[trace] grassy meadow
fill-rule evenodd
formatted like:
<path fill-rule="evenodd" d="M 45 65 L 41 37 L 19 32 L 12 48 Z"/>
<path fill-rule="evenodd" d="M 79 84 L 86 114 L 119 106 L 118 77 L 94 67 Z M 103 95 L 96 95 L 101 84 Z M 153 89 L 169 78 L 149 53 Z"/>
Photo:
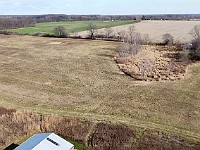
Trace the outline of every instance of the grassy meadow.
<path fill-rule="evenodd" d="M 72 22 L 56 22 L 38 23 L 33 26 L 35 27 L 31 27 L 23 28 L 9 30 L 9 31 L 14 32 L 21 34 L 30 34 L 43 33 L 47 33 L 52 35 L 53 33 L 53 29 L 58 26 L 62 26 L 66 28 L 67 33 L 74 33 L 82 31 L 86 31 L 88 27 L 88 25 L 92 23 L 95 24 L 97 29 L 113 27 L 118 26 L 129 24 L 131 24 L 135 22 L 133 21 L 74 21 Z"/>
<path fill-rule="evenodd" d="M 94 121 L 106 121 L 116 123 L 122 123 L 131 126 L 131 125 L 148 128 L 151 128 L 178 134 L 200 140 L 200 63 L 196 63 L 189 67 L 187 74 L 183 80 L 171 82 L 141 82 L 135 81 L 131 78 L 123 74 L 118 68 L 113 58 L 118 54 L 114 51 L 118 44 L 116 42 L 102 41 L 94 41 L 67 39 L 42 38 L 27 36 L 5 36 L 1 35 L 0 40 L 0 106 L 22 109 L 26 109 L 41 113 L 59 114 L 65 116 L 70 116 L 83 118 Z"/>

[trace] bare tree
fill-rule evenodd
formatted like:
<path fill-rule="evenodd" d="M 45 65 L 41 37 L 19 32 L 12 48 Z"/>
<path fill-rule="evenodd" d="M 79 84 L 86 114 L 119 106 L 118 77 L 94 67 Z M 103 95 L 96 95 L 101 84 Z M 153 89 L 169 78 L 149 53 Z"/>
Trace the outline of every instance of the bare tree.
<path fill-rule="evenodd" d="M 121 31 L 117 33 L 119 37 L 119 41 L 125 42 L 126 32 L 127 31 L 122 30 L 124 31 Z"/>
<path fill-rule="evenodd" d="M 130 56 L 134 56 L 138 53 L 140 49 L 140 45 L 142 44 L 142 40 L 143 41 L 140 33 L 135 32 L 135 30 L 134 26 L 131 26 L 129 29 L 128 33 L 126 34 L 125 32 L 121 32 L 117 33 L 121 36 L 121 39 L 123 36 L 122 42 L 123 40 L 123 42 L 122 46 L 118 47 L 117 51 L 119 52 L 120 57 L 123 56 L 123 57 Z M 129 36 L 126 36 L 127 35 Z"/>
<path fill-rule="evenodd" d="M 106 37 L 107 39 L 110 38 L 111 34 L 114 32 L 112 28 L 106 28 L 105 31 Z"/>
<path fill-rule="evenodd" d="M 130 26 L 128 30 L 129 37 L 130 39 L 130 43 L 133 44 L 134 42 L 133 43 L 135 32 L 135 26 L 133 25 L 134 26 Z"/>
<path fill-rule="evenodd" d="M 96 24 L 92 23 L 88 25 L 89 38 L 93 39 L 94 41 L 95 37 L 95 33 L 97 32 L 96 28 L 97 30 Z"/>
<path fill-rule="evenodd" d="M 130 44 L 129 42 L 129 54 L 132 56 L 134 56 L 139 52 L 140 48 L 140 44 Z"/>
<path fill-rule="evenodd" d="M 194 39 L 199 38 L 200 38 L 200 25 L 198 25 L 194 26 L 194 27 L 190 32 L 190 34 Z"/>
<path fill-rule="evenodd" d="M 62 26 L 57 26 L 59 27 L 55 27 L 53 31 L 55 36 L 60 37 L 67 37 L 68 34 L 67 33 L 64 27 Z"/>
<path fill-rule="evenodd" d="M 165 45 L 173 45 L 174 41 L 173 36 L 171 34 L 167 33 L 162 36 L 164 46 Z"/>
<path fill-rule="evenodd" d="M 188 61 L 189 60 L 190 50 L 186 48 L 183 48 L 182 52 L 180 54 L 181 57 L 179 58 L 183 61 Z"/>
<path fill-rule="evenodd" d="M 142 37 L 142 44 L 148 45 L 151 41 L 149 35 L 150 34 L 144 34 Z"/>
<path fill-rule="evenodd" d="M 195 51 L 190 53 L 193 55 L 192 58 L 192 59 L 196 60 L 200 60 L 200 25 L 198 25 L 196 26 L 192 29 L 190 33 L 193 37 L 192 42 L 192 49 Z"/>
<path fill-rule="evenodd" d="M 119 45 L 116 50 L 119 54 L 119 55 L 121 58 L 125 58 L 125 57 L 129 56 L 129 54 L 130 44 L 126 43 L 122 43 L 124 44 Z"/>

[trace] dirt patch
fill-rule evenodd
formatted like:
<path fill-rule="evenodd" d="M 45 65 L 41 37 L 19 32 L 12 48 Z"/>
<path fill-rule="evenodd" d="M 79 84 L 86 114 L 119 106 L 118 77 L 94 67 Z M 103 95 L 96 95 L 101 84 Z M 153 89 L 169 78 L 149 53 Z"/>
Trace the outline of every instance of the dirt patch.
<path fill-rule="evenodd" d="M 52 45 L 58 45 L 63 43 L 61 42 L 52 42 L 48 44 Z"/>
<path fill-rule="evenodd" d="M 118 64 L 118 67 L 126 74 L 132 77 L 137 80 L 153 81 L 168 80 L 174 81 L 175 80 L 179 80 L 183 78 L 184 78 L 186 71 L 187 66 L 189 62 L 180 61 L 180 58 L 178 50 L 174 47 L 162 46 L 143 46 L 139 52 L 139 53 L 134 56 L 125 57 L 125 58 L 120 57 L 116 58 L 115 59 Z"/>
<path fill-rule="evenodd" d="M 10 115 L 14 113 L 15 112 L 17 111 L 14 109 L 7 109 L 3 107 L 0 107 L 0 116 L 6 115 Z"/>

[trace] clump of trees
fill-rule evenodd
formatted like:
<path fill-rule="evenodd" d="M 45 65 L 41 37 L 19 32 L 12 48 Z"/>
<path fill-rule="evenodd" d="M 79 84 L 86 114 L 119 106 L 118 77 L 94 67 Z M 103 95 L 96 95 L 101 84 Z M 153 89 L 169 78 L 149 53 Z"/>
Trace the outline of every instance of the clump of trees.
<path fill-rule="evenodd" d="M 141 43 L 142 44 L 146 44 L 150 42 L 149 37 L 150 36 L 146 35 L 143 36 L 139 33 L 135 31 L 135 27 L 134 25 L 129 27 L 128 31 L 122 31 L 118 33 L 119 38 L 122 43 L 117 49 L 118 53 L 119 53 L 120 57 L 124 58 L 130 56 L 135 56 L 140 50 Z"/>
<path fill-rule="evenodd" d="M 57 26 L 59 27 L 55 27 L 53 31 L 54 35 L 54 36 L 62 38 L 67 37 L 68 37 L 68 35 L 65 28 L 62 26 Z"/>

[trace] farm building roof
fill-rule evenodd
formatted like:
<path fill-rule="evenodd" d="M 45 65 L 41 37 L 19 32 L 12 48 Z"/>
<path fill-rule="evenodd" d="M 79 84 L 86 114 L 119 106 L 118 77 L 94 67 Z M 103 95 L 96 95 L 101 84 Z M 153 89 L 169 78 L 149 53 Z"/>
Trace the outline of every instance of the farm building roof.
<path fill-rule="evenodd" d="M 17 150 L 74 150 L 74 145 L 68 142 L 57 135 L 53 133 L 43 133 L 41 134 L 37 134 L 33 136 L 29 139 L 20 145 L 16 148 L 14 149 Z"/>

